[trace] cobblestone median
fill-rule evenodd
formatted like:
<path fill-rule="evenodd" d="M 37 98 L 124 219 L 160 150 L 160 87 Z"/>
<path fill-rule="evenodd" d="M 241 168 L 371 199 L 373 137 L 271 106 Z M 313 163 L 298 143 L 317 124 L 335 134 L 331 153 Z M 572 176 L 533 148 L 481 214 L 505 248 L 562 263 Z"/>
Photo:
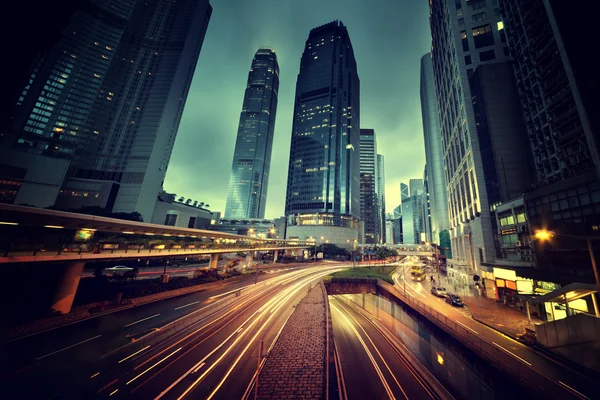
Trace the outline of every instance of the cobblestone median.
<path fill-rule="evenodd" d="M 272 351 L 271 351 L 259 376 L 258 399 L 324 399 L 325 367 L 326 312 L 325 307 L 326 295 L 320 284 L 313 287 L 297 307 L 289 319 Z"/>

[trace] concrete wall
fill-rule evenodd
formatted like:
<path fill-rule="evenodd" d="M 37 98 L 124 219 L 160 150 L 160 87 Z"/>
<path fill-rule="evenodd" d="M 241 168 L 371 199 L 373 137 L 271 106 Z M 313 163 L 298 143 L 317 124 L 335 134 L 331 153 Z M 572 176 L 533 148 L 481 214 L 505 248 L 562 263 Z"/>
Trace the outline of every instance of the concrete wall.
<path fill-rule="evenodd" d="M 177 218 L 175 226 L 188 228 L 190 217 L 196 217 L 196 222 L 194 228 L 201 229 L 208 229 L 210 225 L 212 214 L 210 211 L 189 206 L 184 204 L 163 202 L 157 200 L 152 217 L 150 222 L 152 223 L 164 225 L 166 216 L 168 214 L 176 214 Z"/>

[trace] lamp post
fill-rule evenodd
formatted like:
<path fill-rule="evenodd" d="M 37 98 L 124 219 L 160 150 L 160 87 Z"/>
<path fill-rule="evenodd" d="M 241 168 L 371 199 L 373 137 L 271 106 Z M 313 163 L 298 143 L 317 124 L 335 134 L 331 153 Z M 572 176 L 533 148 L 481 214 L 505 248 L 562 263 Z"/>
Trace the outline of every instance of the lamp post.
<path fill-rule="evenodd" d="M 555 236 L 559 236 L 573 238 L 577 239 L 586 240 L 587 244 L 588 251 L 597 287 L 598 287 L 598 292 L 600 292 L 600 277 L 598 271 L 595 257 L 592 246 L 592 241 L 600 240 L 600 237 L 580 236 L 564 234 L 560 234 L 543 229 L 535 231 L 534 238 L 540 240 L 541 242 L 545 241 L 549 241 Z"/>

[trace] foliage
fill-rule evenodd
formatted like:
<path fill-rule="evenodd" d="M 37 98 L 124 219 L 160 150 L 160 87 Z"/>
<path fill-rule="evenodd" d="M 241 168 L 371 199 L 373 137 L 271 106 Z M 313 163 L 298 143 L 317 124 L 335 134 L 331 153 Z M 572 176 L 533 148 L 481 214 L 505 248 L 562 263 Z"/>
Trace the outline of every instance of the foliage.
<path fill-rule="evenodd" d="M 352 268 L 337 272 L 331 275 L 331 282 L 343 282 L 364 281 L 368 282 L 373 281 L 376 279 L 380 279 L 388 283 L 393 285 L 394 283 L 390 275 L 395 269 L 395 267 L 387 266 L 381 267 L 362 267 Z"/>
<path fill-rule="evenodd" d="M 317 252 L 323 252 L 324 258 L 329 259 L 337 258 L 342 259 L 349 259 L 350 254 L 347 250 L 336 245 L 328 243 L 325 243 L 317 246 Z"/>

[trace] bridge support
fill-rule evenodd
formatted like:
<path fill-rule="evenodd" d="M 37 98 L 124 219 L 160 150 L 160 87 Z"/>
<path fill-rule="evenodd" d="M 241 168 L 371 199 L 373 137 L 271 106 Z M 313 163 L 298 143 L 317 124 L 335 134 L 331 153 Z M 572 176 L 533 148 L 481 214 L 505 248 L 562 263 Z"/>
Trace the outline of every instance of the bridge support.
<path fill-rule="evenodd" d="M 212 269 L 217 269 L 218 264 L 219 254 L 217 253 L 215 254 L 211 254 L 210 257 L 209 268 Z"/>
<path fill-rule="evenodd" d="M 274 265 L 277 261 L 278 259 L 278 250 L 274 250 L 273 261 Z"/>
<path fill-rule="evenodd" d="M 86 262 L 77 261 L 69 263 L 65 266 L 63 274 L 58 284 L 56 292 L 53 299 L 51 309 L 64 314 L 70 313 L 80 279 L 82 273 Z"/>

